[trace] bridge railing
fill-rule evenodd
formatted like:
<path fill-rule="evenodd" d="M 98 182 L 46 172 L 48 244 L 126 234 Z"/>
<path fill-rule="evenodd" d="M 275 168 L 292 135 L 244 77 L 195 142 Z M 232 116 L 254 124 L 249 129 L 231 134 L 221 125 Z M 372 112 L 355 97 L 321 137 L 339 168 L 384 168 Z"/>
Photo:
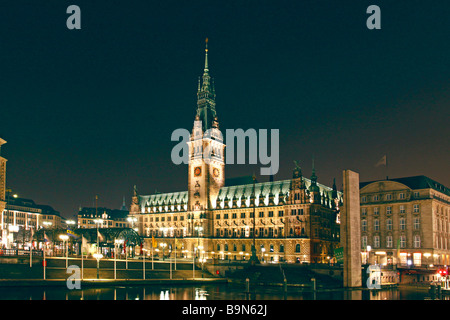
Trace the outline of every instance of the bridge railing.
<path fill-rule="evenodd" d="M 29 250 L 19 249 L 0 249 L 0 257 L 3 256 L 28 256 L 30 255 L 30 251 Z M 42 257 L 43 255 L 41 250 L 33 250 L 32 253 L 33 256 L 37 256 Z"/>

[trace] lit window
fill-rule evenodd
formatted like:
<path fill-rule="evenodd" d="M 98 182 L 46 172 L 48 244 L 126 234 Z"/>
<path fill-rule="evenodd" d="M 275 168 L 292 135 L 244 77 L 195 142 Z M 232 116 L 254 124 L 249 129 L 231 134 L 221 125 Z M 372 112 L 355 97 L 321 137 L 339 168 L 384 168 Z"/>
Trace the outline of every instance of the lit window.
<path fill-rule="evenodd" d="M 420 228 L 420 222 L 419 218 L 414 218 L 414 230 L 419 230 Z"/>
<path fill-rule="evenodd" d="M 387 219 L 386 222 L 386 229 L 390 231 L 391 229 L 392 231 L 392 219 Z"/>
<path fill-rule="evenodd" d="M 380 238 L 377 234 L 375 237 L 374 235 L 374 248 L 379 248 L 380 246 Z"/>
<path fill-rule="evenodd" d="M 393 244 L 392 236 L 387 236 L 386 239 L 386 247 L 388 248 L 392 248 Z"/>
<path fill-rule="evenodd" d="M 376 219 L 374 221 L 374 231 L 379 231 L 379 221 L 380 220 Z"/>
<path fill-rule="evenodd" d="M 405 230 L 406 228 L 406 219 L 404 218 L 400 218 L 400 230 Z"/>
<path fill-rule="evenodd" d="M 420 236 L 419 235 L 415 235 L 414 238 L 414 248 L 420 248 L 421 243 L 420 238 Z"/>
<path fill-rule="evenodd" d="M 406 246 L 406 236 L 400 236 L 400 246 L 401 248 L 405 248 Z"/>

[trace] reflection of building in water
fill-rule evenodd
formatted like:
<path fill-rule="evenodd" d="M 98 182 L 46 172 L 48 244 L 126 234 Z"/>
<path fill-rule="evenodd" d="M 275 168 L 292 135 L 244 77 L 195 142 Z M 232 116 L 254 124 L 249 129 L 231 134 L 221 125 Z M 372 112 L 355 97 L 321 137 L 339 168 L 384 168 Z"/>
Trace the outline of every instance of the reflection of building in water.
<path fill-rule="evenodd" d="M 291 179 L 258 183 L 250 177 L 225 180 L 225 147 L 220 130 L 215 101 L 215 89 L 209 73 L 208 52 L 206 48 L 204 70 L 202 80 L 199 84 L 197 95 L 197 111 L 189 144 L 188 191 L 139 195 L 135 187 L 130 213 L 138 218 L 138 228 L 140 235 L 146 239 L 146 247 L 150 247 L 152 236 L 160 243 L 166 243 L 171 251 L 175 250 L 175 237 L 177 241 L 176 249 L 179 256 L 192 257 L 193 253 L 200 259 L 217 259 L 246 260 L 250 258 L 252 245 L 255 245 L 257 256 L 263 261 L 311 262 L 326 263 L 332 258 L 334 249 L 339 246 L 339 226 L 336 215 L 342 200 L 342 193 L 338 192 L 335 183 L 332 188 L 318 183 L 314 163 L 310 180 L 303 176 L 301 168 L 296 164 Z M 211 159 L 204 159 L 202 150 L 212 150 Z M 206 130 L 210 132 L 207 138 L 203 136 Z"/>
<path fill-rule="evenodd" d="M 167 290 L 162 290 L 160 294 L 160 300 L 170 300 L 169 295 L 169 291 Z"/>

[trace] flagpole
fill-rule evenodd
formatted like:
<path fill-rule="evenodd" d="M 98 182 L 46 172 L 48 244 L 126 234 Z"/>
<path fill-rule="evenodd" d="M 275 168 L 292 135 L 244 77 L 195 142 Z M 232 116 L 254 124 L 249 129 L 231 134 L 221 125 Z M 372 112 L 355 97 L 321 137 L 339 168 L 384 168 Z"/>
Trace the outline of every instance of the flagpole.
<path fill-rule="evenodd" d="M 176 254 L 177 244 L 177 240 L 175 236 L 175 263 L 174 268 L 176 271 Z"/>
<path fill-rule="evenodd" d="M 193 280 L 195 277 L 195 246 L 193 249 Z"/>
<path fill-rule="evenodd" d="M 32 244 L 33 240 L 32 242 L 33 238 L 32 240 L 33 236 L 33 230 L 31 226 L 30 229 L 31 233 L 30 244 L 30 269 L 32 266 Z"/>
<path fill-rule="evenodd" d="M 84 278 L 84 266 L 83 251 L 83 238 L 82 238 L 81 253 L 81 277 L 83 281 Z M 81 236 L 83 237 L 85 236 Z"/>
<path fill-rule="evenodd" d="M 44 270 L 43 268 L 44 274 L 44 280 L 46 280 L 46 263 L 45 248 L 45 233 L 44 231 L 44 236 L 43 251 L 43 264 Z"/>
<path fill-rule="evenodd" d="M 389 174 L 388 167 L 388 163 L 387 154 L 386 157 L 386 180 L 390 179 L 388 178 Z"/>
<path fill-rule="evenodd" d="M 116 269 L 117 253 L 117 246 L 116 239 L 114 239 L 114 280 L 116 280 Z"/>

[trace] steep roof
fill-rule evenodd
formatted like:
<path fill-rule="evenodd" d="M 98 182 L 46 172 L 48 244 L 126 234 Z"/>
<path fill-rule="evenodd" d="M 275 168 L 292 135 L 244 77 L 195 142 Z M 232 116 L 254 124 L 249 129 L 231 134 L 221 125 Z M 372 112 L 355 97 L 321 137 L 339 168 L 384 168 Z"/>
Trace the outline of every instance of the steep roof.
<path fill-rule="evenodd" d="M 248 207 L 248 203 L 253 192 L 253 181 L 251 176 L 229 180 L 228 184 L 220 189 L 217 200 L 212 203 L 213 208 L 218 206 L 223 207 L 225 201 L 231 201 L 235 198 L 242 201 L 246 201 Z M 139 203 L 142 209 L 149 206 L 187 205 L 188 198 L 188 194 L 187 190 L 182 192 L 166 193 L 161 193 L 150 195 L 139 195 Z M 271 181 L 267 182 L 255 183 L 255 191 L 256 203 L 259 204 L 259 197 L 262 196 L 266 204 L 269 202 L 268 198 L 271 193 L 274 197 L 275 204 L 277 204 L 280 198 L 288 195 L 291 184 L 291 180 Z M 317 183 L 317 186 L 321 194 L 328 194 L 331 200 L 333 188 Z M 304 177 L 302 178 L 307 189 L 311 184 L 311 180 Z M 240 182 L 244 182 L 246 184 L 241 184 Z M 340 195 L 343 193 L 339 192 L 337 193 Z M 251 179 L 251 183 L 247 182 Z"/>

